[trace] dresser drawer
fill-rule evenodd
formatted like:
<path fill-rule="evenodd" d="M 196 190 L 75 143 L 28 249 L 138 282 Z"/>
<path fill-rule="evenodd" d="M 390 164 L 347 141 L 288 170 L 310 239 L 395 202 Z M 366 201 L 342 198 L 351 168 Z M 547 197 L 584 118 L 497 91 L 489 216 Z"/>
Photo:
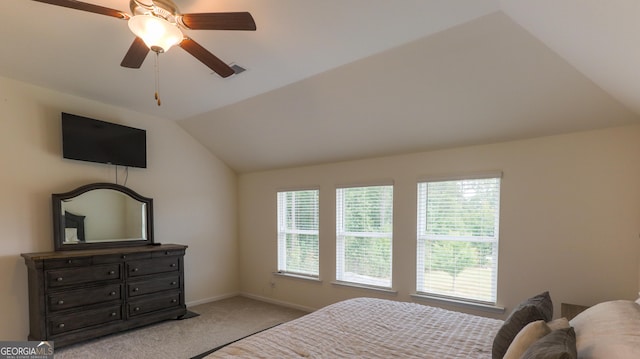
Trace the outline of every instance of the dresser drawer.
<path fill-rule="evenodd" d="M 77 312 L 69 315 L 55 316 L 48 320 L 49 332 L 52 335 L 102 324 L 122 319 L 122 314 L 121 305 L 111 306 L 95 310 Z"/>
<path fill-rule="evenodd" d="M 134 277 L 152 274 L 176 271 L 180 270 L 180 257 L 174 256 L 159 258 L 148 260 L 132 261 L 127 263 L 127 272 L 130 277 Z"/>
<path fill-rule="evenodd" d="M 110 255 L 96 256 L 93 259 L 93 264 L 102 264 L 122 262 L 126 260 L 130 260 L 151 259 L 151 253 L 147 252 L 141 253 L 126 253 Z"/>
<path fill-rule="evenodd" d="M 76 307 L 122 299 L 122 287 L 118 284 L 114 284 L 101 287 L 96 287 L 67 291 L 56 293 L 51 293 L 47 295 L 47 300 L 48 308 L 50 312 Z"/>
<path fill-rule="evenodd" d="M 127 284 L 127 292 L 130 298 L 131 297 L 168 290 L 179 289 L 180 287 L 180 277 L 177 273 L 175 275 L 159 277 L 155 277 L 149 280 L 132 282 Z"/>
<path fill-rule="evenodd" d="M 67 285 L 93 282 L 107 280 L 118 279 L 122 278 L 120 268 L 121 268 L 120 264 L 111 264 L 109 265 L 103 265 L 56 270 L 51 270 L 45 271 L 45 275 L 47 286 L 50 288 L 59 287 Z"/>
<path fill-rule="evenodd" d="M 92 264 L 92 257 L 75 257 L 77 258 L 54 259 L 44 260 L 44 269 L 53 269 L 74 267 L 81 266 L 88 266 Z"/>
<path fill-rule="evenodd" d="M 185 250 L 183 249 L 176 249 L 174 250 L 159 251 L 155 251 L 152 253 L 152 257 L 154 258 L 172 256 L 180 256 L 185 254 Z"/>
<path fill-rule="evenodd" d="M 154 298 L 146 299 L 135 300 L 131 301 L 128 305 L 128 311 L 129 317 L 133 317 L 139 315 L 155 311 L 180 306 L 180 291 L 160 296 L 154 296 Z"/>

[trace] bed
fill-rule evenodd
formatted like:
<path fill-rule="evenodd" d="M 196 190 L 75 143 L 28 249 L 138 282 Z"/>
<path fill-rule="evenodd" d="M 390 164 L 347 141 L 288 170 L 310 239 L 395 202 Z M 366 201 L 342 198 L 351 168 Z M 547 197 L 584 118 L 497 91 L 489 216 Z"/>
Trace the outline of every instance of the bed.
<path fill-rule="evenodd" d="M 578 358 L 582 359 L 613 358 L 640 358 L 640 304 L 630 301 L 613 301 L 594 306 L 569 321 L 563 318 L 552 320 L 553 308 L 548 292 L 524 300 L 516 307 L 505 321 L 456 312 L 418 304 L 370 298 L 356 298 L 330 305 L 300 318 L 280 325 L 231 344 L 211 354 L 205 358 L 432 358 L 516 359 L 521 358 Z"/>

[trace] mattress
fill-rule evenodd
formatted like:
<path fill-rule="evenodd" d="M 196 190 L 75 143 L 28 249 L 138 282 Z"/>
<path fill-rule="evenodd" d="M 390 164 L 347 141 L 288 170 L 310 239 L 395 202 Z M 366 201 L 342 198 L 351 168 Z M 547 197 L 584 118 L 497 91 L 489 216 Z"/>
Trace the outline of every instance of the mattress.
<path fill-rule="evenodd" d="M 211 354 L 207 358 L 436 358 L 472 358 L 476 359 L 491 358 L 491 349 L 494 336 L 503 322 L 499 320 L 466 314 L 418 304 L 370 298 L 356 298 L 330 305 L 305 316 L 236 342 Z"/>

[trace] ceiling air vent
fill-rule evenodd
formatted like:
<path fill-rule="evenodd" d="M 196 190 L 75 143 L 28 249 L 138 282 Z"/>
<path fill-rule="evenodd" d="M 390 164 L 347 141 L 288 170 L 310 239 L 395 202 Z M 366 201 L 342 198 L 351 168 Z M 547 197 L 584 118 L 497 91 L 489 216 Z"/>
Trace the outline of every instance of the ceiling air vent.
<path fill-rule="evenodd" d="M 243 72 L 247 71 L 247 69 L 240 66 L 234 63 L 230 63 L 228 66 L 234 71 L 234 74 L 232 75 L 237 75 Z M 215 71 L 210 74 L 215 75 L 216 75 Z M 236 76 L 230 76 L 232 77 L 228 77 L 228 78 L 232 78 Z"/>
<path fill-rule="evenodd" d="M 246 69 L 236 64 L 231 64 L 230 66 L 234 71 L 235 75 L 237 75 L 245 71 L 246 71 Z"/>

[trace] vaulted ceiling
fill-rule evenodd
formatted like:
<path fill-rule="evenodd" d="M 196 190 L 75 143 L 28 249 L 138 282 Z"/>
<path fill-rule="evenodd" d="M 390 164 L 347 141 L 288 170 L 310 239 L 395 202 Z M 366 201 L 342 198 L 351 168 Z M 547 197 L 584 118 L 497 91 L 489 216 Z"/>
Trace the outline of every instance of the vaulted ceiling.
<path fill-rule="evenodd" d="M 187 34 L 228 63 L 240 65 L 248 71 L 222 79 L 178 47 L 159 56 L 160 88 L 163 104 L 159 108 L 154 101 L 154 56 L 148 56 L 141 69 L 133 70 L 118 66 L 134 37 L 123 20 L 25 0 L 3 0 L 0 5 L 4 17 L 0 25 L 0 75 L 14 79 L 176 121 L 236 171 L 245 172 L 534 137 L 636 123 L 640 113 L 640 3 L 626 0 L 593 1 L 567 0 L 268 0 L 174 0 L 182 13 L 238 11 L 250 11 L 258 25 L 255 32 L 189 30 Z M 129 0 L 86 0 L 93 4 L 129 11 Z"/>

